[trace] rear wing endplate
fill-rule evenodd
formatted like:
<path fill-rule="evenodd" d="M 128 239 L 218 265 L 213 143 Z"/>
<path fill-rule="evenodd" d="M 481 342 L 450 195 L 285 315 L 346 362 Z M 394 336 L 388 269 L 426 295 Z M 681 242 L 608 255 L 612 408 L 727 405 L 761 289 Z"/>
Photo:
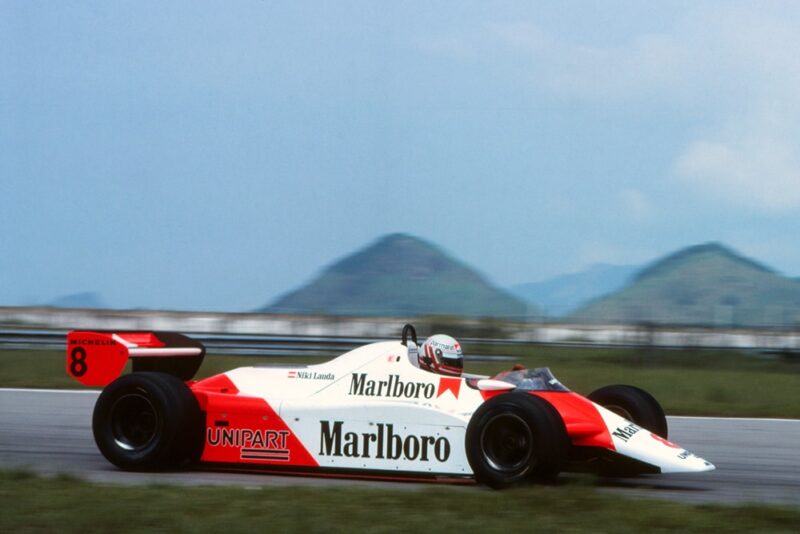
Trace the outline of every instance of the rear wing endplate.
<path fill-rule="evenodd" d="M 67 373 L 84 385 L 95 386 L 104 386 L 116 379 L 123 371 L 127 362 L 131 361 L 133 371 L 156 371 L 171 374 L 185 381 L 192 379 L 202 363 L 205 353 L 205 348 L 200 342 L 175 332 L 119 332 L 73 331 L 67 335 Z"/>

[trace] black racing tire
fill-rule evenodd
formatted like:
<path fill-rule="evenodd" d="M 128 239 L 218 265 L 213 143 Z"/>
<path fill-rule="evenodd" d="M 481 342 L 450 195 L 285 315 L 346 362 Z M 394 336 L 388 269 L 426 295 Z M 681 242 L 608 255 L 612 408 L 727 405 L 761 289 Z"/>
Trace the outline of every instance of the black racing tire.
<path fill-rule="evenodd" d="M 467 457 L 477 482 L 499 490 L 528 480 L 553 481 L 564 468 L 569 458 L 570 442 L 563 420 L 557 410 L 545 399 L 526 393 L 507 393 L 493 397 L 480 406 L 473 415 L 467 428 L 465 442 Z"/>
<path fill-rule="evenodd" d="M 635 386 L 625 385 L 611 385 L 600 388 L 588 395 L 588 399 L 648 430 L 665 439 L 668 439 L 668 425 L 663 409 L 657 400 L 648 392 Z"/>
<path fill-rule="evenodd" d="M 103 390 L 96 403 L 93 415 L 93 432 L 96 444 L 106 459 L 119 468 L 129 470 L 158 470 L 176 468 L 188 460 L 196 459 L 202 437 L 203 427 L 200 410 L 196 399 L 190 389 L 179 378 L 165 373 L 153 372 L 135 372 L 120 377 Z"/>

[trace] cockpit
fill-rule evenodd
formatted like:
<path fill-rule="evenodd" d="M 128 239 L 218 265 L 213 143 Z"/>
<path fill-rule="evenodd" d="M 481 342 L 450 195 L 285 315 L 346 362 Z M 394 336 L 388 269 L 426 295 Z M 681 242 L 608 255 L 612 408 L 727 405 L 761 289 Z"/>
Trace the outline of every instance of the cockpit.
<path fill-rule="evenodd" d="M 503 371 L 492 377 L 492 379 L 509 383 L 515 385 L 517 389 L 528 391 L 551 391 L 568 392 L 569 390 L 558 381 L 548 367 L 533 369 L 522 369 Z"/>

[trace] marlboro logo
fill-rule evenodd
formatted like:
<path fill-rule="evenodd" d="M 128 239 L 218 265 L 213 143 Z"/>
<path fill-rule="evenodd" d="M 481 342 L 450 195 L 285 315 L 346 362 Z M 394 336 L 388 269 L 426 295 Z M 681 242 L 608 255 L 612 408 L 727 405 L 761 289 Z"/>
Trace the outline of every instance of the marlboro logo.
<path fill-rule="evenodd" d="M 424 462 L 447 462 L 451 453 L 451 445 L 446 437 L 440 436 L 420 435 L 395 433 L 393 424 L 379 423 L 375 425 L 376 431 L 371 433 L 367 432 L 343 432 L 343 421 L 336 421 L 332 424 L 328 421 L 320 421 L 320 456 L 326 456 L 396 460 L 400 459 Z"/>

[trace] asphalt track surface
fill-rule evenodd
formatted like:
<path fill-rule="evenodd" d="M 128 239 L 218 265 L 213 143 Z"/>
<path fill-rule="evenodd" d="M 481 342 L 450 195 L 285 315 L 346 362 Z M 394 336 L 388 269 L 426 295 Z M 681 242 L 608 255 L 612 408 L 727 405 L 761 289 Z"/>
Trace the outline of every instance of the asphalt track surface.
<path fill-rule="evenodd" d="M 277 486 L 319 486 L 332 487 L 351 486 L 382 487 L 414 490 L 424 484 L 309 477 L 300 477 L 194 470 L 164 473 L 131 473 L 118 470 L 104 459 L 95 446 L 91 432 L 91 415 L 98 392 L 18 389 L 0 389 L 0 469 L 29 469 L 44 475 L 69 474 L 95 482 L 126 484 L 234 485 L 248 487 Z M 718 470 L 709 473 L 658 475 L 621 479 L 595 479 L 595 484 L 606 491 L 696 503 L 715 502 L 733 504 L 749 502 L 800 506 L 800 420 L 669 417 L 670 439 L 715 464 Z"/>

